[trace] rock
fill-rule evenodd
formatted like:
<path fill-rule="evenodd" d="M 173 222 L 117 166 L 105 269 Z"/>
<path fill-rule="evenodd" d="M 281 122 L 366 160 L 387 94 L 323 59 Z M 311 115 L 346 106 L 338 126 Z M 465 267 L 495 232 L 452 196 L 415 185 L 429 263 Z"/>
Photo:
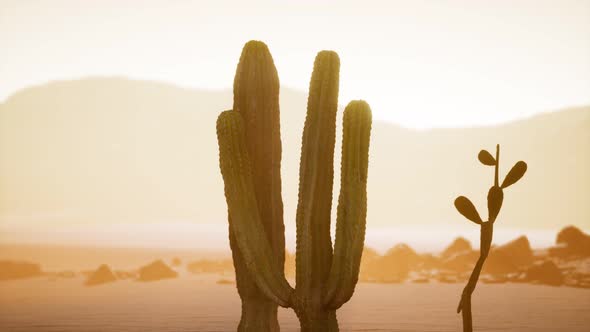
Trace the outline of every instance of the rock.
<path fill-rule="evenodd" d="M 563 257 L 590 257 L 590 235 L 586 234 L 579 229 L 573 226 L 568 226 L 561 230 L 557 235 L 556 242 L 558 246 L 550 249 L 550 253 L 552 256 Z"/>
<path fill-rule="evenodd" d="M 530 266 L 534 260 L 534 256 L 529 242 L 526 236 L 522 236 L 503 245 L 492 248 L 490 253 L 484 265 L 483 271 L 486 273 L 495 274 L 504 274 L 516 272 Z"/>
<path fill-rule="evenodd" d="M 473 268 L 479 257 L 479 251 L 466 251 L 457 253 L 449 257 L 441 262 L 441 269 L 444 270 L 458 272 L 458 273 L 465 272 L 469 272 L 473 270 Z"/>
<path fill-rule="evenodd" d="M 91 274 L 89 276 L 85 283 L 86 286 L 92 286 L 99 285 L 116 281 L 117 279 L 112 271 L 108 265 L 103 264 L 96 270 Z"/>
<path fill-rule="evenodd" d="M 136 271 L 130 271 L 118 270 L 114 272 L 116 277 L 121 280 L 131 279 L 135 279 L 139 276 L 138 275 Z"/>
<path fill-rule="evenodd" d="M 374 249 L 368 247 L 364 247 L 361 260 L 360 267 L 359 276 L 359 280 L 365 282 L 375 281 L 374 273 L 378 268 L 378 262 L 381 257 Z"/>
<path fill-rule="evenodd" d="M 235 284 L 235 281 L 227 279 L 220 279 L 215 283 L 222 285 L 230 285 Z"/>
<path fill-rule="evenodd" d="M 428 283 L 430 282 L 429 278 L 415 278 L 411 280 L 412 283 L 416 283 L 421 284 Z"/>
<path fill-rule="evenodd" d="M 469 241 L 462 237 L 457 237 L 440 255 L 442 259 L 446 259 L 451 257 L 459 253 L 472 251 L 473 249 Z"/>
<path fill-rule="evenodd" d="M 175 267 L 178 267 L 182 265 L 182 260 L 180 258 L 176 257 L 175 256 L 172 260 L 171 265 Z"/>
<path fill-rule="evenodd" d="M 179 274 L 173 270 L 161 260 L 157 260 L 148 265 L 144 266 L 139 269 L 139 274 L 138 281 L 155 281 L 163 279 L 176 278 Z"/>
<path fill-rule="evenodd" d="M 492 247 L 483 267 L 483 273 L 498 275 L 503 275 L 522 270 L 532 264 L 534 258 L 533 253 L 528 240 L 524 235 L 501 246 L 496 246 Z M 453 271 L 461 273 L 472 271 L 478 259 L 480 254 L 478 250 L 469 250 L 467 251 L 460 251 L 443 259 L 440 265 L 441 270 Z M 464 245 L 464 241 L 456 240 L 447 250 L 454 246 L 455 248 Z M 458 242 L 460 245 L 453 246 Z"/>
<path fill-rule="evenodd" d="M 420 263 L 419 266 L 420 271 L 421 270 L 428 270 L 439 269 L 441 266 L 441 260 L 437 257 L 431 254 L 423 254 L 419 256 Z"/>
<path fill-rule="evenodd" d="M 39 264 L 27 262 L 7 261 L 0 261 L 0 280 L 8 280 L 21 279 L 41 276 L 42 274 L 41 268 Z"/>
<path fill-rule="evenodd" d="M 373 261 L 380 258 L 381 257 L 377 251 L 369 247 L 366 247 L 366 245 L 363 249 L 361 262 L 364 262 Z"/>
<path fill-rule="evenodd" d="M 501 246 L 495 247 L 492 251 L 492 253 L 501 253 L 508 257 L 515 265 L 520 266 L 527 266 L 533 263 L 534 259 L 533 251 L 532 251 L 529 240 L 526 236 L 522 236 Z"/>
<path fill-rule="evenodd" d="M 377 252 L 372 249 L 365 247 L 363 253 L 360 270 L 359 280 L 364 282 L 397 283 L 402 282 L 407 278 L 410 271 L 418 267 L 421 263 L 421 257 L 411 248 L 404 244 L 400 244 L 391 248 L 384 256 L 380 256 Z"/>
<path fill-rule="evenodd" d="M 409 272 L 420 264 L 420 257 L 412 248 L 405 244 L 398 244 L 387 251 L 387 253 L 377 261 L 372 271 L 371 275 L 374 275 L 378 280 L 387 282 L 404 280 L 408 277 Z"/>
<path fill-rule="evenodd" d="M 555 246 L 548 248 L 547 253 L 549 257 L 554 258 L 564 259 L 572 256 L 571 251 L 565 244 L 560 244 Z"/>
<path fill-rule="evenodd" d="M 556 264 L 551 261 L 547 260 L 540 262 L 536 263 L 527 269 L 525 276 L 525 281 L 530 282 L 544 284 L 548 285 L 557 286 L 562 285 L 564 281 L 564 277 L 561 271 Z"/>
<path fill-rule="evenodd" d="M 506 275 L 507 280 L 514 283 L 525 283 L 527 282 L 526 277 L 526 273 L 524 272 L 518 272 L 514 273 L 510 273 Z"/>
<path fill-rule="evenodd" d="M 502 284 L 508 282 L 508 278 L 506 277 L 499 277 L 487 275 L 485 276 L 481 276 L 480 278 L 481 282 L 485 283 L 486 284 Z"/>

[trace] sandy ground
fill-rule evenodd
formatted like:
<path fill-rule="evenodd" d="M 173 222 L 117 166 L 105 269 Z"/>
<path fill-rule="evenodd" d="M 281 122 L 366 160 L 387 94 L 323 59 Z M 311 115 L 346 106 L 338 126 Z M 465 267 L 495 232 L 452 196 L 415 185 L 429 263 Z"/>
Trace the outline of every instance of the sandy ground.
<path fill-rule="evenodd" d="M 50 280 L 45 277 L 27 280 L 0 282 L 0 331 L 95 332 L 154 331 L 235 331 L 240 312 L 239 298 L 234 284 L 220 285 L 216 283 L 219 277 L 208 275 L 191 275 L 186 273 L 177 279 L 147 283 L 142 283 L 126 280 L 95 287 L 84 287 L 82 278 Z M 455 311 L 462 284 L 359 284 L 353 299 L 337 312 L 342 331 L 459 331 L 462 322 Z M 475 331 L 572 331 L 587 332 L 590 327 L 590 290 L 518 284 L 482 285 L 476 291 L 474 301 Z M 297 317 L 290 310 L 280 309 L 281 331 L 298 331 Z"/>

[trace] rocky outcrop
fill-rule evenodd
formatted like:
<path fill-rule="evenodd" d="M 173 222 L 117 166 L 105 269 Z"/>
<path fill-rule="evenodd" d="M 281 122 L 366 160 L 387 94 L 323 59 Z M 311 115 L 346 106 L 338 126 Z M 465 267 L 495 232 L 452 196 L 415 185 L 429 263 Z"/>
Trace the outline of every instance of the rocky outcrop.
<path fill-rule="evenodd" d="M 100 285 L 116 281 L 117 279 L 115 275 L 112 271 L 108 265 L 104 264 L 99 266 L 99 268 L 89 275 L 85 283 L 86 286 L 93 286 Z"/>
<path fill-rule="evenodd" d="M 173 270 L 161 260 L 157 260 L 148 265 L 144 266 L 139 269 L 139 276 L 137 280 L 146 282 L 149 281 L 155 281 L 165 279 L 176 278 L 179 274 Z"/>
<path fill-rule="evenodd" d="M 441 261 L 441 270 L 452 271 L 458 273 L 470 272 L 471 271 L 479 256 L 479 251 L 472 250 L 468 251 L 459 252 Z"/>
<path fill-rule="evenodd" d="M 41 276 L 42 274 L 41 268 L 39 264 L 27 262 L 13 261 L 0 261 L 0 280 L 8 280 L 21 279 Z"/>
<path fill-rule="evenodd" d="M 473 249 L 470 242 L 464 238 L 462 237 L 458 237 L 441 253 L 440 257 L 444 260 L 456 255 L 460 253 L 469 252 L 473 250 Z"/>
<path fill-rule="evenodd" d="M 493 247 L 484 266 L 483 272 L 497 275 L 511 273 L 520 271 L 531 265 L 535 259 L 528 239 L 526 236 L 522 236 L 501 246 Z"/>
<path fill-rule="evenodd" d="M 171 265 L 175 267 L 179 267 L 182 266 L 182 260 L 178 257 L 174 257 L 171 262 Z"/>
<path fill-rule="evenodd" d="M 405 280 L 408 276 L 409 272 L 416 268 L 420 263 L 420 257 L 412 248 L 405 244 L 398 244 L 387 251 L 386 254 L 376 261 L 370 269 L 370 273 L 377 281 L 386 282 L 397 282 Z"/>
<path fill-rule="evenodd" d="M 511 261 L 514 265 L 519 266 L 527 266 L 533 263 L 534 259 L 533 252 L 528 239 L 525 235 L 518 238 L 503 245 L 496 247 L 492 249 L 492 254 L 501 254 Z"/>
<path fill-rule="evenodd" d="M 574 226 L 567 226 L 558 233 L 556 240 L 557 246 L 553 247 L 549 249 L 549 254 L 553 257 L 570 259 L 575 258 L 590 257 L 590 235 L 586 234 L 576 227 Z"/>
<path fill-rule="evenodd" d="M 556 264 L 549 260 L 546 260 L 541 262 L 536 263 L 528 268 L 525 274 L 525 281 L 527 282 L 543 284 L 547 285 L 558 286 L 562 285 L 564 281 L 564 277 L 561 271 Z"/>
<path fill-rule="evenodd" d="M 359 280 L 366 282 L 373 281 L 374 277 L 373 274 L 378 268 L 378 262 L 382 257 L 373 249 L 368 247 L 364 247 L 361 260 L 359 276 Z"/>

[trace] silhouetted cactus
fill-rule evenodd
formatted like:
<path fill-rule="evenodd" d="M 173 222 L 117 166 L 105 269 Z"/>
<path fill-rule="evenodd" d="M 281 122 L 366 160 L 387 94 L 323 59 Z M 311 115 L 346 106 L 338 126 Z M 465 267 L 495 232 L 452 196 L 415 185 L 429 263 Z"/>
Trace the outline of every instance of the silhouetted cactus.
<path fill-rule="evenodd" d="M 278 81 L 268 48 L 262 42 L 248 42 L 244 48 L 234 83 L 234 110 L 222 112 L 217 121 L 217 132 L 220 151 L 220 166 L 225 185 L 225 192 L 229 213 L 231 243 L 239 290 L 243 303 L 240 331 L 278 331 L 276 320 L 276 304 L 273 311 L 267 308 L 268 301 L 294 309 L 300 321 L 302 331 L 339 331 L 335 311 L 351 298 L 357 282 L 364 241 L 366 216 L 366 188 L 371 120 L 371 110 L 365 101 L 352 101 L 344 110 L 341 176 L 341 188 L 337 213 L 336 241 L 333 251 L 330 232 L 336 117 L 339 83 L 339 58 L 335 52 L 323 51 L 316 56 L 310 86 L 307 113 L 302 141 L 299 198 L 297 213 L 296 289 L 292 288 L 284 277 L 284 239 L 280 190 L 280 152 L 278 93 Z M 264 325 L 256 322 L 263 319 Z"/>
<path fill-rule="evenodd" d="M 456 198 L 454 205 L 461 214 L 471 221 L 481 226 L 480 237 L 480 256 L 474 268 L 469 280 L 462 293 L 461 299 L 457 309 L 457 313 L 462 313 L 463 327 L 463 332 L 469 332 L 473 331 L 472 324 L 471 297 L 476 285 L 484 263 L 490 251 L 493 233 L 493 227 L 502 205 L 503 201 L 503 190 L 518 181 L 523 176 L 527 169 L 527 164 L 523 161 L 518 161 L 509 172 L 500 186 L 499 183 L 499 174 L 500 148 L 497 144 L 495 159 L 487 150 L 481 150 L 478 156 L 479 161 L 486 166 L 495 166 L 494 183 L 487 194 L 488 217 L 488 221 L 483 221 L 472 202 L 467 198 L 463 196 Z"/>
<path fill-rule="evenodd" d="M 285 255 L 285 244 L 280 170 L 281 164 L 280 118 L 279 101 L 279 78 L 271 55 L 266 45 L 260 42 L 250 41 L 244 46 L 234 80 L 234 101 L 233 110 L 239 112 L 243 121 L 243 142 L 246 146 L 251 164 L 253 186 L 256 205 L 265 234 L 272 250 L 270 254 L 279 271 L 283 271 Z M 236 285 L 242 301 L 242 316 L 238 331 L 279 331 L 277 316 L 277 304 L 262 293 L 249 273 L 235 238 L 231 214 L 229 215 L 230 243 L 236 275 Z"/>

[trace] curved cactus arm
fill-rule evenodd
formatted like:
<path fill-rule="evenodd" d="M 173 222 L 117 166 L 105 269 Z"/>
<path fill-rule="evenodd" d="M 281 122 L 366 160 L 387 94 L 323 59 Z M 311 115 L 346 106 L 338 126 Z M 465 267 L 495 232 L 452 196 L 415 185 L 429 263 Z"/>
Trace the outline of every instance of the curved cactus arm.
<path fill-rule="evenodd" d="M 225 194 L 232 226 L 232 231 L 249 272 L 258 287 L 267 297 L 283 307 L 289 307 L 293 289 L 279 271 L 273 258 L 272 251 L 259 215 L 253 183 L 251 166 L 245 142 L 244 124 L 240 114 L 234 111 L 224 111 L 217 119 L 217 132 L 220 155 L 220 166 L 225 186 Z"/>
<path fill-rule="evenodd" d="M 310 84 L 306 119 L 303 133 L 299 175 L 299 193 L 296 218 L 297 235 L 296 254 L 296 282 L 297 294 L 306 301 L 314 298 L 316 290 L 322 290 L 329 273 L 332 256 L 332 247 L 330 229 L 333 182 L 333 160 L 335 143 L 336 115 L 338 103 L 339 75 L 340 62 L 337 53 L 330 51 L 322 51 L 316 56 Z"/>
<path fill-rule="evenodd" d="M 366 187 L 367 183 L 369 145 L 372 117 L 369 105 L 363 101 L 353 101 L 345 108 L 344 115 L 343 136 L 341 170 L 341 186 L 337 214 L 337 222 L 334 254 L 326 291 L 325 304 L 331 309 L 338 309 L 352 297 L 357 282 L 364 243 L 366 223 L 367 199 Z"/>

